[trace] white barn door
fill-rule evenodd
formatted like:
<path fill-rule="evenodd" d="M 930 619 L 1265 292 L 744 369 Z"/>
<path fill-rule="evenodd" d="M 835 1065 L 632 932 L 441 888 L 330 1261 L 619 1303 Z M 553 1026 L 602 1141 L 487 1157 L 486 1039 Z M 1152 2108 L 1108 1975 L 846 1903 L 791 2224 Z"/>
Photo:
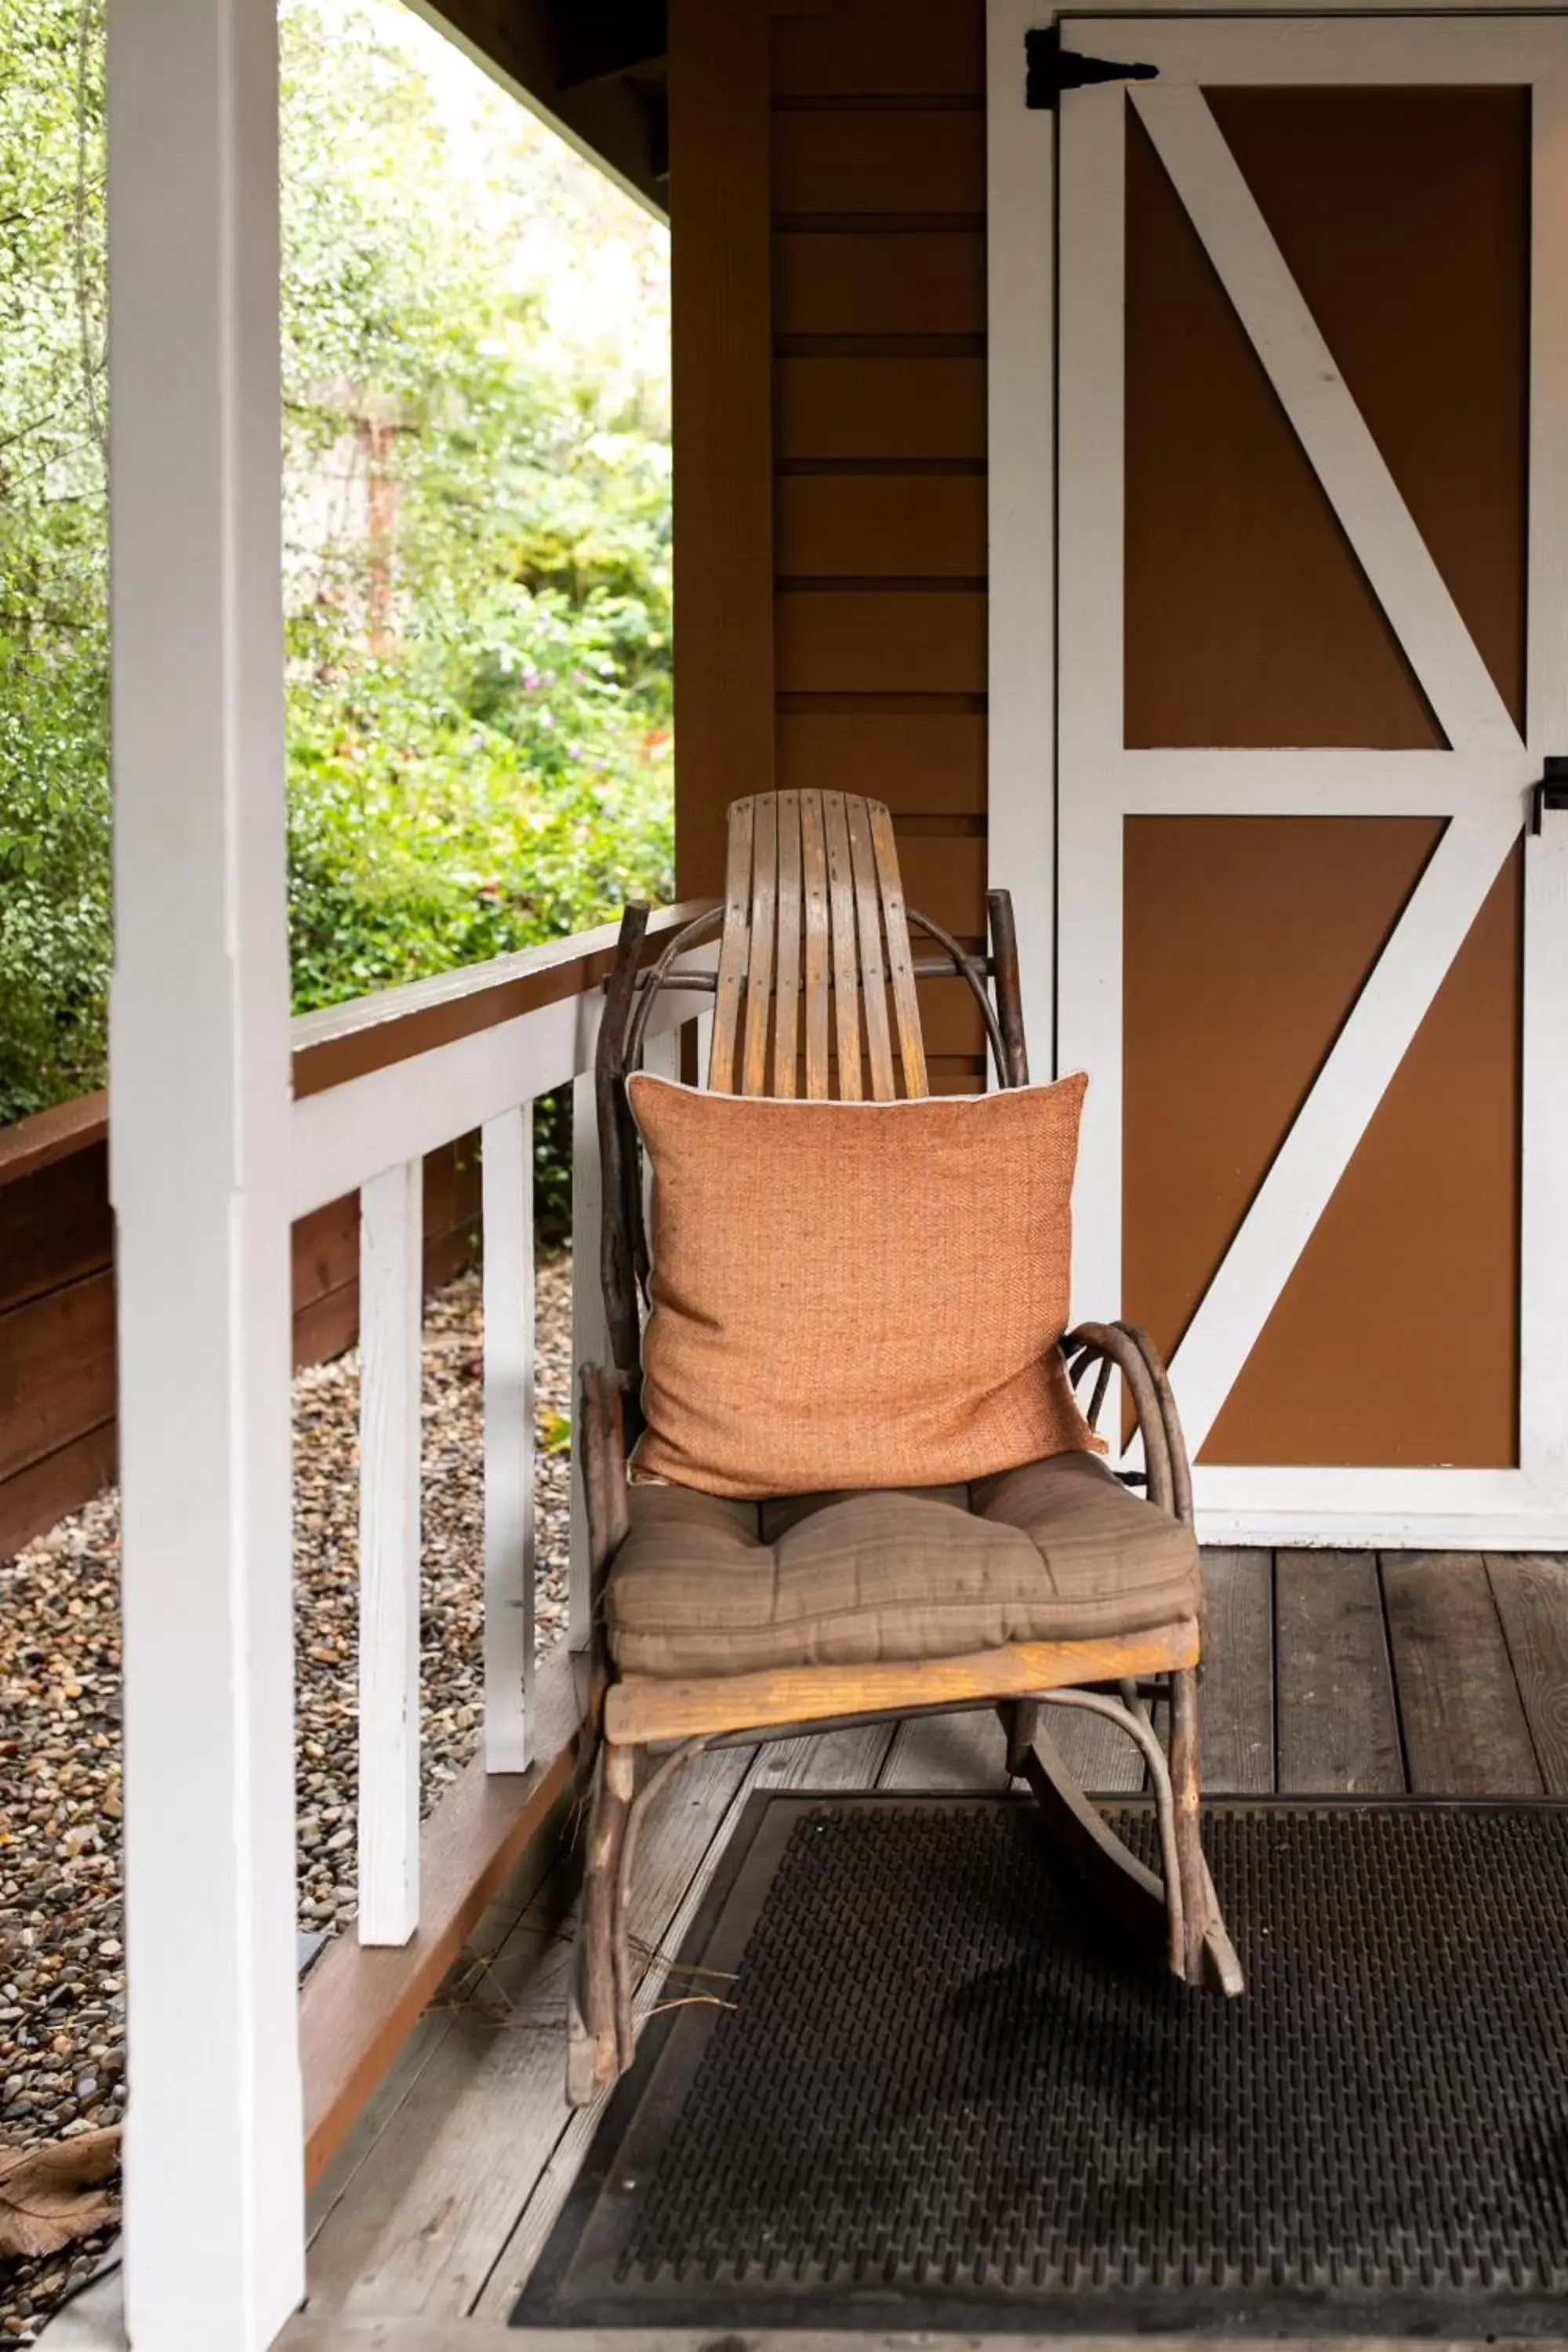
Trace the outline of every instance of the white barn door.
<path fill-rule="evenodd" d="M 1145 1320 L 1166 1349 L 1197 1469 L 1200 1528 L 1211 1540 L 1542 1547 L 1568 1542 L 1568 818 L 1531 792 L 1568 731 L 1568 25 L 1553 19 L 1261 18 L 1067 21 L 1064 48 L 1155 68 L 1155 77 L 1067 91 L 1059 110 L 1058 1067 L 1092 1072 L 1079 1198 L 1077 1310 Z"/>

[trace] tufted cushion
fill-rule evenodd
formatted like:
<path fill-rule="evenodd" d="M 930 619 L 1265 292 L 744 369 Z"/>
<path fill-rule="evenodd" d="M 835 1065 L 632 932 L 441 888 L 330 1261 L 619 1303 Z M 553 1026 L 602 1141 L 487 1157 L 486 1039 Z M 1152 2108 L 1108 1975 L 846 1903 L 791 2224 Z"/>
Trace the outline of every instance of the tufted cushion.
<path fill-rule="evenodd" d="M 605 1603 L 610 1651 L 621 1671 L 669 1676 L 719 1675 L 776 1667 L 953 1657 L 1019 1642 L 1128 1633 L 1197 1615 L 1200 1591 L 1196 1549 L 1190 1531 L 1127 1490 L 1091 1456 L 1072 1454 L 1002 1475 L 977 1486 L 818 1494 L 757 1503 L 674 1486 L 638 1486 L 630 1490 L 630 1531 L 609 1573 Z"/>
<path fill-rule="evenodd" d="M 880 1103 L 779 1101 L 706 1093 L 639 1073 L 629 1080 L 630 1101 L 653 1167 L 652 1313 L 644 1345 L 644 1431 L 632 1473 L 735 1497 L 963 1482 L 1058 1453 L 1095 1445 L 1074 1400 L 1058 1347 L 1068 1318 L 1071 1193 L 1085 1078 L 977 1097 Z"/>

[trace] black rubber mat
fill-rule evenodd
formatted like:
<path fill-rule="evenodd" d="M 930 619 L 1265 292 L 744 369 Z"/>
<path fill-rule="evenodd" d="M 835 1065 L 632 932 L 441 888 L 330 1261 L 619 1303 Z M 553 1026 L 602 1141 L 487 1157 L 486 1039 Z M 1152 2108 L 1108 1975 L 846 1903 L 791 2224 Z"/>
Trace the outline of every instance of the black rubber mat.
<path fill-rule="evenodd" d="M 1026 1800 L 758 1799 L 682 1958 L 734 1979 L 677 1978 L 667 1995 L 718 1990 L 726 2004 L 682 2006 L 658 2021 L 601 2124 L 590 2158 L 515 2315 L 518 2323 L 1471 2334 L 1568 2333 L 1568 1809 L 1556 1804 L 1261 1802 L 1211 1805 L 1205 1832 L 1215 1879 L 1249 1979 L 1243 2001 L 1185 1992 L 1099 1925 Z M 1152 1860 L 1152 1818 L 1130 1802 L 1110 1816 Z"/>

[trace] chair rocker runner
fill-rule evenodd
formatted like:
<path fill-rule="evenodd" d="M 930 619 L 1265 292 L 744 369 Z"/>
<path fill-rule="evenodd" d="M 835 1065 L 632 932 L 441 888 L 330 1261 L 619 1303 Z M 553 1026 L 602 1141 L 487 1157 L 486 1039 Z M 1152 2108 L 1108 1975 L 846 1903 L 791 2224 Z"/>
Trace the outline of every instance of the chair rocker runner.
<path fill-rule="evenodd" d="M 785 791 L 736 801 L 731 808 L 725 900 L 680 931 L 645 971 L 646 906 L 626 908 L 599 1037 L 595 1075 L 604 1189 L 602 1272 L 613 1364 L 584 1368 L 580 1428 L 591 1561 L 593 1717 L 601 1731 L 569 2027 L 567 2096 L 585 2104 L 619 2077 L 634 2057 L 633 1963 L 626 1923 L 639 1830 L 649 1802 L 676 1769 L 705 1748 L 929 1712 L 995 1706 L 1006 1732 L 1008 1772 L 1026 1780 L 1061 1844 L 1100 1900 L 1184 1982 L 1240 1993 L 1242 1975 L 1221 1917 L 1200 1843 L 1198 1713 L 1201 1617 L 1190 1470 L 1171 1387 L 1147 1336 L 1126 1323 L 1080 1325 L 1060 1343 L 1075 1387 L 1092 1374 L 1091 1428 L 1119 1372 L 1143 1444 L 1146 1500 L 1087 1454 L 1060 1456 L 943 1494 L 957 1533 L 974 1512 L 1022 1528 L 1038 1548 L 1039 1587 L 1050 1586 L 1045 1635 L 942 1656 L 834 1664 L 805 1639 L 795 1663 L 756 1664 L 738 1650 L 733 1672 L 668 1661 L 658 1673 L 633 1665 L 605 1612 L 615 1580 L 673 1570 L 713 1574 L 714 1622 L 721 1623 L 724 1581 L 772 1557 L 776 1577 L 788 1578 L 792 1545 L 832 1550 L 836 1511 L 865 1498 L 829 1494 L 745 1506 L 687 1488 L 648 1487 L 627 1484 L 626 1453 L 638 1414 L 642 1299 L 650 1278 L 637 1139 L 625 1082 L 638 1065 L 650 1009 L 660 989 L 714 992 L 708 1087 L 715 1092 L 863 1101 L 930 1093 L 916 982 L 944 977 L 967 987 L 979 1010 L 1000 1087 L 1028 1083 L 1010 896 L 988 894 L 989 955 L 973 953 L 904 902 L 889 810 L 855 794 Z M 1087 1708 L 1117 1723 L 1144 1756 L 1156 1804 L 1162 1862 L 1158 1874 L 1136 1859 L 1077 1787 L 1044 1726 L 1049 1706 Z M 1155 1736 L 1146 1698 L 1169 1692 L 1169 1751 Z M 880 1507 L 919 1510 L 928 1549 L 931 1501 L 889 1491 Z M 719 936 L 717 973 L 684 962 Z M 911 926 L 930 951 L 914 956 Z"/>

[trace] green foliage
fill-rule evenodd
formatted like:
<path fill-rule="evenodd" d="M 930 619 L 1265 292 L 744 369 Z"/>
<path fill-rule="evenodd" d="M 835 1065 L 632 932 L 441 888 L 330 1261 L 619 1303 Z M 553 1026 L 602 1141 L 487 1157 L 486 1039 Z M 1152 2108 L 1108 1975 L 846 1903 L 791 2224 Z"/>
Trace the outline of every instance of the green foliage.
<path fill-rule="evenodd" d="M 296 1008 L 304 1010 L 604 921 L 630 892 L 665 898 L 671 889 L 670 571 L 663 232 L 392 0 L 286 0 L 282 13 L 284 492 L 290 917 Z M 101 0 L 0 0 L 0 1122 L 98 1081 L 108 959 L 105 518 L 102 453 Z"/>
<path fill-rule="evenodd" d="M 97 0 L 0 0 L 0 1124 L 100 1083 L 110 947 L 105 539 L 101 24 Z"/>
<path fill-rule="evenodd" d="M 663 264 L 653 226 L 504 100 L 469 99 L 465 140 L 452 134 L 447 88 L 408 71 L 386 11 L 320 13 L 315 0 L 294 0 L 285 14 L 286 389 L 291 482 L 314 486 L 315 514 L 297 491 L 290 503 L 289 709 L 292 915 L 297 1001 L 307 1006 L 485 957 L 599 921 L 632 889 L 667 897 L 670 881 L 669 488 L 660 348 L 642 370 L 626 363 L 624 324 L 605 348 L 553 329 L 545 258 L 519 270 L 544 215 L 566 215 L 574 234 L 554 265 L 631 244 L 655 302 Z M 380 530 L 321 528 L 321 484 L 342 476 L 353 432 L 346 499 L 384 497 Z"/>

